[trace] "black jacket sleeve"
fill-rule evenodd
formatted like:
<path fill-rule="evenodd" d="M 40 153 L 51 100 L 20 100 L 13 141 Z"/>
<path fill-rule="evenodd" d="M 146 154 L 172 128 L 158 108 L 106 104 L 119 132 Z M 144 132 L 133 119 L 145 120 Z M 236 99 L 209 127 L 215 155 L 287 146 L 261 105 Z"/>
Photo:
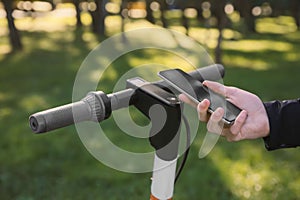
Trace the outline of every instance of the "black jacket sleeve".
<path fill-rule="evenodd" d="M 268 150 L 273 150 L 281 148 L 295 147 L 300 146 L 300 98 L 295 100 L 279 101 L 266 102 L 264 105 L 268 115 L 270 128 L 270 132 L 269 136 L 264 138 L 265 145 Z"/>

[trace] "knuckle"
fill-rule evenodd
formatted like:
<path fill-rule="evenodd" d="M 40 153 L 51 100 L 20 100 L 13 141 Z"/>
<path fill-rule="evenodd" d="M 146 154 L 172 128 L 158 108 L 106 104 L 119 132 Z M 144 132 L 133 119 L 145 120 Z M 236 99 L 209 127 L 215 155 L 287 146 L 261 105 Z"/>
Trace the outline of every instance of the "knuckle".
<path fill-rule="evenodd" d="M 221 135 L 222 133 L 222 128 L 217 124 L 219 123 L 211 122 L 211 120 L 209 120 L 209 122 L 207 124 L 207 130 L 210 132 L 215 133 Z"/>
<path fill-rule="evenodd" d="M 239 132 L 238 131 L 235 127 L 231 127 L 230 131 L 232 131 L 230 132 L 235 135 Z"/>
<path fill-rule="evenodd" d="M 242 117 L 238 117 L 238 119 L 237 117 L 235 121 L 236 123 L 236 124 L 240 125 L 241 124 L 245 121 L 244 120 Z"/>
<path fill-rule="evenodd" d="M 230 96 L 233 95 L 238 92 L 238 88 L 232 86 L 228 86 L 230 87 L 226 87 L 228 88 L 226 96 Z"/>

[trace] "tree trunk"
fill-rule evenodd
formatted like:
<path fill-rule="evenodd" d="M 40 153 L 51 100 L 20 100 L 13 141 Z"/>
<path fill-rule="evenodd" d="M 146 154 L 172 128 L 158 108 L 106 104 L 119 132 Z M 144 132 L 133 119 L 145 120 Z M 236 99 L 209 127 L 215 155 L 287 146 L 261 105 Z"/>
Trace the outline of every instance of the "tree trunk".
<path fill-rule="evenodd" d="M 80 5 L 80 0 L 74 0 L 74 4 L 76 9 L 76 16 L 77 24 L 76 22 L 77 27 L 81 27 L 82 26 L 81 15 L 80 16 L 81 13 L 79 3 Z"/>
<path fill-rule="evenodd" d="M 146 0 L 146 10 L 147 14 L 146 19 L 153 24 L 155 23 L 151 8 L 150 7 L 150 6 L 152 2 L 151 0 Z"/>
<path fill-rule="evenodd" d="M 189 19 L 183 14 L 182 19 L 182 24 L 186 30 L 186 35 L 189 35 Z M 184 10 L 182 10 L 182 14 L 183 12 L 184 14 Z"/>
<path fill-rule="evenodd" d="M 255 22 L 255 18 L 252 14 L 252 6 L 251 1 L 245 0 L 240 0 L 242 1 L 237 1 L 235 5 L 238 9 L 240 12 L 241 17 L 245 20 L 245 24 L 247 28 L 247 32 L 256 32 Z"/>
<path fill-rule="evenodd" d="M 166 1 L 163 1 L 160 8 L 161 8 L 161 19 L 163 27 L 166 28 L 168 27 L 168 23 L 166 17 L 165 19 L 165 14 L 168 9 L 168 5 L 167 5 Z"/>
<path fill-rule="evenodd" d="M 299 0 L 293 0 L 291 3 L 291 12 L 292 16 L 294 19 L 298 29 L 300 29 L 300 4 Z"/>
<path fill-rule="evenodd" d="M 9 35 L 10 41 L 13 51 L 20 50 L 22 49 L 22 46 L 19 33 L 16 27 L 15 26 L 14 19 L 12 16 L 13 9 L 12 8 L 12 1 L 10 0 L 2 0 L 7 16 L 8 25 L 9 31 Z"/>
<path fill-rule="evenodd" d="M 217 42 L 217 45 L 215 49 L 215 61 L 216 63 L 220 63 L 221 65 L 222 61 L 222 53 L 221 44 L 223 39 L 222 34 L 222 29 L 219 29 L 219 34 Z"/>
<path fill-rule="evenodd" d="M 222 32 L 226 25 L 227 21 L 227 17 L 224 11 L 225 4 L 226 3 L 222 1 L 222 3 L 217 1 L 214 1 L 213 8 L 214 6 L 214 12 L 217 19 L 217 27 L 219 31 L 219 35 L 217 41 L 217 45 L 215 49 L 215 62 L 218 63 L 222 63 L 222 51 L 221 46 L 223 39 Z"/>
<path fill-rule="evenodd" d="M 107 0 L 95 0 L 96 6 L 97 6 L 96 10 L 91 12 L 92 20 L 93 32 L 100 35 L 104 35 L 105 33 L 105 22 L 104 22 L 106 14 L 105 11 L 105 5 Z"/>

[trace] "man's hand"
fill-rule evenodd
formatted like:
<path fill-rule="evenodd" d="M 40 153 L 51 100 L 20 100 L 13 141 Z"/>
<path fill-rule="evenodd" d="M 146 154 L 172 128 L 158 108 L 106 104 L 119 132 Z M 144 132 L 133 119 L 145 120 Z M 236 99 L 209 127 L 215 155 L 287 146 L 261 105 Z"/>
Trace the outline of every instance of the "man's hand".
<path fill-rule="evenodd" d="M 219 83 L 210 81 L 204 81 L 203 85 L 207 86 L 210 90 L 222 95 L 229 101 L 238 107 L 242 110 L 240 114 L 237 117 L 234 123 L 229 127 L 224 127 L 222 122 L 222 118 L 224 114 L 224 109 L 220 108 L 216 109 L 211 115 L 207 112 L 210 105 L 210 101 L 206 99 L 197 105 L 185 95 L 181 94 L 179 97 L 182 101 L 187 103 L 197 108 L 198 113 L 200 121 L 207 122 L 207 127 L 208 131 L 219 134 L 226 137 L 228 141 L 238 141 L 246 139 L 254 139 L 258 138 L 265 137 L 269 134 L 269 122 L 267 114 L 263 104 L 259 97 L 251 93 L 244 90 L 238 88 L 225 86 Z"/>

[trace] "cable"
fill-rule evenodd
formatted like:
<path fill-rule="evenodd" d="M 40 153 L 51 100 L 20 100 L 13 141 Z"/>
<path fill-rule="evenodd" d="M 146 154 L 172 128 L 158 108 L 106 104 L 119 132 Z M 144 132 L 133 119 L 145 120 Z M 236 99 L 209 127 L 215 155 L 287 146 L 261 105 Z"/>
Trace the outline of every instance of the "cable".
<path fill-rule="evenodd" d="M 190 147 L 191 134 L 190 133 L 190 127 L 187 119 L 183 114 L 182 118 L 184 122 L 186 129 L 186 137 L 187 135 L 186 141 L 187 139 L 186 144 L 186 149 L 181 163 L 180 164 L 178 169 L 176 173 L 175 182 L 176 183 L 182 171 L 187 159 L 189 153 Z"/>

